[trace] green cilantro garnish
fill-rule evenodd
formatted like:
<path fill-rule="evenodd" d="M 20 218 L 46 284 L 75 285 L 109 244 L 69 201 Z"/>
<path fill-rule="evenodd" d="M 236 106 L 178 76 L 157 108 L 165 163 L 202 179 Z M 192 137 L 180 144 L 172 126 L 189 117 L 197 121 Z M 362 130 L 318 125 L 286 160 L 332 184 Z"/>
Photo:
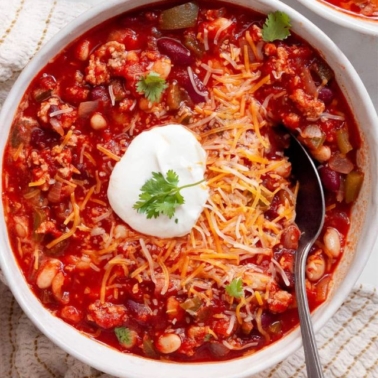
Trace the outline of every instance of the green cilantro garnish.
<path fill-rule="evenodd" d="M 139 80 L 136 85 L 138 93 L 144 94 L 147 99 L 152 102 L 156 102 L 160 101 L 162 93 L 168 86 L 166 82 L 158 73 L 151 71 L 146 76 L 142 76 Z"/>
<path fill-rule="evenodd" d="M 129 329 L 130 328 L 122 327 L 118 327 L 114 329 L 115 334 L 120 344 L 125 347 L 129 347 L 132 346 L 133 342 L 134 332 Z"/>
<path fill-rule="evenodd" d="M 236 279 L 234 279 L 230 284 L 225 286 L 226 291 L 229 295 L 233 297 L 238 298 L 242 297 L 244 294 L 242 284 L 242 279 L 240 278 Z"/>
<path fill-rule="evenodd" d="M 191 187 L 202 183 L 204 180 L 191 184 L 178 187 L 179 177 L 173 170 L 169 170 L 166 175 L 166 178 L 162 173 L 152 172 L 152 178 L 146 181 L 140 190 L 139 199 L 132 207 L 140 213 L 147 213 L 147 219 L 156 218 L 162 214 L 172 218 L 178 206 L 185 203 L 184 197 L 181 195 L 180 191 L 185 188 Z"/>
<path fill-rule="evenodd" d="M 262 33 L 263 40 L 267 42 L 271 42 L 277 40 L 283 40 L 289 36 L 290 36 L 290 30 L 291 25 L 290 23 L 290 19 L 288 15 L 280 11 L 276 11 L 276 12 L 268 14 L 268 16 L 263 26 Z"/>

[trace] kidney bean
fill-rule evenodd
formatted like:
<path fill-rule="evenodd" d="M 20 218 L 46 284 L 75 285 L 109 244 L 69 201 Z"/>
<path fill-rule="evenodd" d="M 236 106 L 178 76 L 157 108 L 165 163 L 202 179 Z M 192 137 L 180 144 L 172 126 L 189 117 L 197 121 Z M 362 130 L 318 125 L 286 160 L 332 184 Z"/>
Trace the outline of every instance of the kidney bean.
<path fill-rule="evenodd" d="M 193 102 L 197 104 L 198 103 L 203 102 L 205 101 L 205 97 L 196 92 L 190 79 L 187 70 L 183 69 L 175 70 L 174 77 L 177 81 L 181 87 L 182 87 L 186 90 L 190 97 Z M 195 73 L 193 73 L 193 75 L 194 81 L 197 87 L 200 92 L 207 92 L 205 86 Z"/>
<path fill-rule="evenodd" d="M 221 343 L 216 341 L 209 343 L 209 348 L 211 352 L 213 355 L 214 356 L 220 358 L 218 357 L 223 357 L 229 353 L 230 349 L 229 349 Z"/>
<path fill-rule="evenodd" d="M 264 329 L 267 328 L 273 323 L 277 320 L 277 317 L 272 313 L 265 311 L 262 313 L 261 320 L 261 324 Z"/>
<path fill-rule="evenodd" d="M 157 46 L 160 52 L 167 55 L 171 60 L 175 64 L 186 66 L 193 64 L 195 60 L 188 49 L 177 40 L 170 38 L 164 37 L 157 40 Z"/>
<path fill-rule="evenodd" d="M 31 133 L 30 138 L 30 145 L 34 148 L 45 149 L 43 148 L 50 147 L 55 144 L 58 143 L 59 139 L 59 135 L 55 132 L 51 130 L 48 129 L 34 128 Z"/>
<path fill-rule="evenodd" d="M 333 91 L 329 88 L 327 87 L 325 87 L 320 90 L 318 95 L 318 99 L 322 101 L 327 105 L 331 103 L 334 97 Z"/>
<path fill-rule="evenodd" d="M 105 102 L 110 101 L 110 97 L 108 89 L 103 86 L 98 86 L 94 88 L 93 88 L 90 93 L 90 100 L 97 100 Z"/>
<path fill-rule="evenodd" d="M 340 174 L 338 173 L 326 166 L 323 166 L 319 168 L 319 174 L 322 182 L 325 188 L 328 190 L 335 192 L 339 190 L 341 181 Z"/>

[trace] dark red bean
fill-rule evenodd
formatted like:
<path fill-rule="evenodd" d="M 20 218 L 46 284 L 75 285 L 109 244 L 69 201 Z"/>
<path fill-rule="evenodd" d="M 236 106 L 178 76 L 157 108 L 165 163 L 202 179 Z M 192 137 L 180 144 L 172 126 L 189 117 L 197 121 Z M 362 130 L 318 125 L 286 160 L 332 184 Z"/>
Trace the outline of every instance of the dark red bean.
<path fill-rule="evenodd" d="M 196 92 L 191 81 L 189 77 L 188 71 L 185 69 L 180 69 L 175 72 L 174 77 L 177 81 L 179 85 L 185 89 L 189 95 L 192 101 L 197 104 L 205 101 L 205 97 Z M 200 92 L 207 93 L 206 87 L 196 74 L 193 73 L 193 77 L 197 88 Z"/>
<path fill-rule="evenodd" d="M 318 99 L 322 101 L 327 105 L 331 103 L 334 97 L 333 91 L 330 89 L 326 87 L 325 87 L 320 90 L 318 95 Z"/>
<path fill-rule="evenodd" d="M 277 320 L 277 318 L 274 314 L 266 312 L 263 312 L 261 318 L 261 324 L 264 329 L 267 328 L 273 323 Z"/>
<path fill-rule="evenodd" d="M 193 64 L 195 60 L 190 51 L 179 41 L 171 38 L 164 37 L 157 40 L 157 45 L 160 52 L 168 56 L 174 64 L 186 66 Z"/>
<path fill-rule="evenodd" d="M 340 189 L 341 178 L 339 173 L 333 170 L 326 166 L 323 166 L 319 168 L 319 174 L 324 187 L 328 190 L 335 192 Z"/>
<path fill-rule="evenodd" d="M 43 149 L 47 147 L 50 147 L 58 143 L 60 136 L 54 131 L 48 129 L 34 128 L 31 133 L 30 138 L 30 145 L 34 148 Z"/>
<path fill-rule="evenodd" d="M 98 86 L 94 88 L 93 88 L 90 93 L 90 100 L 97 100 L 105 102 L 110 101 L 110 97 L 108 89 L 102 86 Z"/>
<path fill-rule="evenodd" d="M 209 344 L 209 348 L 214 357 L 223 357 L 229 353 L 230 351 L 230 349 L 229 349 L 221 343 L 219 342 L 214 341 Z"/>
<path fill-rule="evenodd" d="M 132 301 L 133 300 L 128 300 L 127 302 L 127 306 L 130 311 L 132 315 L 134 320 L 138 322 L 139 324 L 146 325 L 151 319 L 151 315 L 149 309 L 146 305 Z"/>

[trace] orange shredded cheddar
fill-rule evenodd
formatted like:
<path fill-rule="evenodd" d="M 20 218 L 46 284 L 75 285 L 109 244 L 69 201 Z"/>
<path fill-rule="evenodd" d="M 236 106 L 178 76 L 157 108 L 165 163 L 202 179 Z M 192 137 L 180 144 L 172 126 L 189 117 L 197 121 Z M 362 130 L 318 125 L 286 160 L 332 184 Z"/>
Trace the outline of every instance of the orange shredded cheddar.
<path fill-rule="evenodd" d="M 96 145 L 97 149 L 109 157 L 117 162 L 120 160 L 120 157 L 119 157 L 104 147 L 100 145 Z"/>

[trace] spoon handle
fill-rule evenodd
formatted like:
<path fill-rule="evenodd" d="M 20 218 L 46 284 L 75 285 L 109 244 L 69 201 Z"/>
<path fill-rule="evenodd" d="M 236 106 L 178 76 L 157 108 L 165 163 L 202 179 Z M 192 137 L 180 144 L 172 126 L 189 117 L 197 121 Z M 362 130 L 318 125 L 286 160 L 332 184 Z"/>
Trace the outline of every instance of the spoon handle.
<path fill-rule="evenodd" d="M 305 261 L 300 261 L 306 258 L 311 247 L 312 243 L 308 243 L 304 248 L 303 252 L 297 251 L 298 260 L 295 262 L 301 267 L 297 271 L 296 283 L 295 287 L 299 314 L 301 331 L 307 372 L 307 378 L 323 378 L 323 372 L 312 325 L 305 287 Z"/>

